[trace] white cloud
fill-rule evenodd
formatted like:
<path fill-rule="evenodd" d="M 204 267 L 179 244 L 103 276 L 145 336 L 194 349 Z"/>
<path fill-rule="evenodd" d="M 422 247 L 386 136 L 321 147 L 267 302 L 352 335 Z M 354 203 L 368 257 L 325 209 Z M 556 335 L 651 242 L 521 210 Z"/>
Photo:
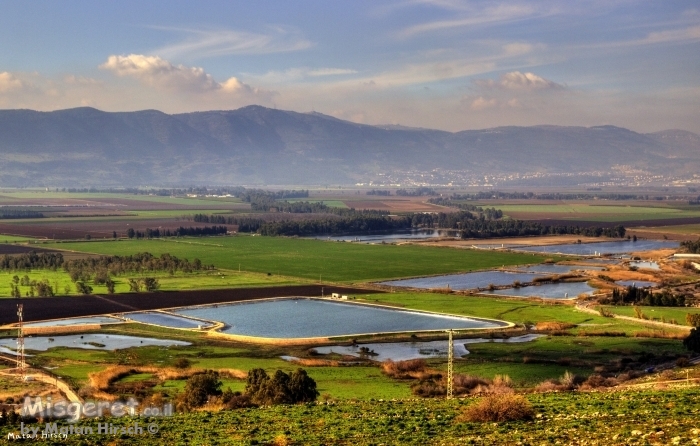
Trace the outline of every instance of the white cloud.
<path fill-rule="evenodd" d="M 487 99 L 483 97 L 479 97 L 472 101 L 470 108 L 473 110 L 481 110 L 495 107 L 498 105 L 498 101 L 495 98 Z"/>
<path fill-rule="evenodd" d="M 186 38 L 180 42 L 156 49 L 152 52 L 169 58 L 180 57 L 190 57 L 195 59 L 240 54 L 265 54 L 305 50 L 314 44 L 302 37 L 298 32 L 280 27 L 268 27 L 268 33 L 255 33 L 231 30 L 206 30 L 186 28 L 152 27 L 156 29 L 186 34 Z"/>
<path fill-rule="evenodd" d="M 486 89 L 497 88 L 511 90 L 524 90 L 528 91 L 537 90 L 548 90 L 565 88 L 564 86 L 530 72 L 523 73 L 519 71 L 513 71 L 502 75 L 497 81 L 480 79 L 474 82 L 479 86 Z"/>
<path fill-rule="evenodd" d="M 256 76 L 258 80 L 270 83 L 282 83 L 300 81 L 310 78 L 315 78 L 331 76 L 339 76 L 357 74 L 357 70 L 337 68 L 322 68 L 312 69 L 305 67 L 296 67 L 281 71 L 270 71 L 260 76 Z"/>
<path fill-rule="evenodd" d="M 358 71 L 350 69 L 332 68 L 321 68 L 317 69 L 308 71 L 308 75 L 313 77 L 326 76 L 332 76 L 341 75 L 354 74 Z"/>
<path fill-rule="evenodd" d="M 252 87 L 233 76 L 220 84 L 200 67 L 190 67 L 183 65 L 174 65 L 161 57 L 132 54 L 127 56 L 112 55 L 99 67 L 122 77 L 131 77 L 137 79 L 144 84 L 163 90 L 201 94 L 221 92 L 225 93 L 258 97 L 262 100 L 268 101 L 277 93 Z"/>
<path fill-rule="evenodd" d="M 529 18 L 537 14 L 537 9 L 529 5 L 512 5 L 500 4 L 500 5 L 488 7 L 481 11 L 474 11 L 466 16 L 454 19 L 434 21 L 412 26 L 400 31 L 399 36 L 404 37 L 409 37 L 428 32 L 441 31 L 456 28 L 470 27 L 507 22 Z"/>
<path fill-rule="evenodd" d="M 0 72 L 0 93 L 5 93 L 7 92 L 19 90 L 25 87 L 25 83 L 13 74 L 9 72 Z"/>
<path fill-rule="evenodd" d="M 157 56 L 149 56 L 133 54 L 127 56 L 115 55 L 109 56 L 107 60 L 100 68 L 111 71 L 117 75 L 138 78 L 142 83 L 161 88 L 179 90 L 186 90 L 196 92 L 216 90 L 222 87 L 215 80 L 200 67 L 187 67 L 183 65 L 173 65 L 168 61 Z"/>

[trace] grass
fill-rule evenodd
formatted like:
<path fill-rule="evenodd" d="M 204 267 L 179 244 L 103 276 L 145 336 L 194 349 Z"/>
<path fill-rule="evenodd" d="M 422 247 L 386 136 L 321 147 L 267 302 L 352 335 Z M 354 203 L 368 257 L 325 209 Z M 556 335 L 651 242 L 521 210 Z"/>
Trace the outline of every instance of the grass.
<path fill-rule="evenodd" d="M 290 238 L 238 236 L 176 239 L 56 243 L 55 248 L 91 253 L 125 255 L 146 251 L 156 255 L 167 253 L 183 258 L 200 258 L 204 264 L 213 264 L 219 268 L 248 271 L 335 282 L 360 282 L 393 279 L 405 277 L 462 272 L 499 266 L 542 262 L 545 257 L 524 253 L 490 252 L 406 245 L 373 245 Z"/>
<path fill-rule="evenodd" d="M 607 222 L 634 220 L 646 220 L 672 218 L 700 217 L 700 211 L 694 210 L 679 209 L 670 207 L 636 206 L 622 205 L 596 205 L 577 203 L 562 203 L 558 204 L 492 204 L 507 215 L 514 214 L 519 218 L 528 218 L 527 214 L 550 214 L 558 218 Z M 542 217 L 533 215 L 531 218 Z"/>
<path fill-rule="evenodd" d="M 694 388 L 666 391 L 639 391 L 529 394 L 525 397 L 534 410 L 534 420 L 495 423 L 467 422 L 458 418 L 465 410 L 478 402 L 480 398 L 383 401 L 350 401 L 327 405 L 309 405 L 279 406 L 218 412 L 201 411 L 189 413 L 177 413 L 173 417 L 144 419 L 143 424 L 157 422 L 158 434 L 121 435 L 118 440 L 119 445 L 153 444 L 158 445 L 200 444 L 234 445 L 255 444 L 349 444 L 359 446 L 385 444 L 418 445 L 438 444 L 451 445 L 573 444 L 692 444 L 700 438 L 697 419 L 700 408 L 700 389 Z M 85 435 L 68 435 L 60 444 L 101 444 L 105 437 L 96 433 Z M 134 419 L 126 417 L 109 419 L 116 426 L 133 426 Z M 0 434 L 4 438 L 18 427 L 1 427 Z"/>
<path fill-rule="evenodd" d="M 129 278 L 155 277 L 159 279 L 160 291 L 195 290 L 252 287 L 297 284 L 305 282 L 300 279 L 275 275 L 269 275 L 260 273 L 242 272 L 227 270 L 217 270 L 192 273 L 176 273 L 172 276 L 165 272 L 134 274 L 127 274 L 112 278 L 115 283 L 115 293 L 126 293 L 130 291 L 129 284 Z M 74 284 L 67 273 L 62 270 L 53 271 L 41 269 L 24 272 L 0 272 L 0 297 L 9 297 L 11 293 L 10 283 L 15 275 L 21 278 L 26 275 L 32 280 L 41 281 L 47 279 L 57 295 L 77 295 Z M 89 281 L 89 283 L 93 288 L 93 293 L 107 294 L 107 289 L 105 285 L 96 285 Z M 23 295 L 29 292 L 30 286 L 19 286 Z"/>
<path fill-rule="evenodd" d="M 23 242 L 35 240 L 34 238 L 27 237 L 21 236 L 17 236 L 4 234 L 0 234 L 0 243 L 8 243 Z"/>
<path fill-rule="evenodd" d="M 700 313 L 700 308 L 670 307 L 650 307 L 642 306 L 638 308 L 651 320 L 664 320 L 667 322 L 674 320 L 680 325 L 687 325 L 686 320 L 686 314 L 696 314 Z M 606 306 L 606 308 L 615 314 L 632 317 L 637 317 L 633 306 Z"/>
<path fill-rule="evenodd" d="M 667 233 L 685 235 L 700 235 L 700 224 L 690 224 L 686 225 L 677 225 L 663 226 L 651 227 L 633 228 L 637 231 L 644 232 L 663 233 Z"/>
<path fill-rule="evenodd" d="M 322 203 L 329 207 L 342 208 L 348 208 L 345 202 L 340 200 L 334 200 L 312 199 L 287 199 L 283 201 L 287 201 L 291 203 L 300 202 L 318 203 Z"/>

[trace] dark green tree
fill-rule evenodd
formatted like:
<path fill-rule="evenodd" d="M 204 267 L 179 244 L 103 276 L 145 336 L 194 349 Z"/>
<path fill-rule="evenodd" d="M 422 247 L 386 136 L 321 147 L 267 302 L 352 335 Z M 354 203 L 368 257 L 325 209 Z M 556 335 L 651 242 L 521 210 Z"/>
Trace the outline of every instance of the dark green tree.
<path fill-rule="evenodd" d="M 206 403 L 210 396 L 222 395 L 221 387 L 222 383 L 219 378 L 219 375 L 216 371 L 210 370 L 205 371 L 191 376 L 186 383 L 184 393 L 184 399 L 185 405 L 189 408 L 193 408 L 200 407 Z"/>
<path fill-rule="evenodd" d="M 693 328 L 688 336 L 683 341 L 685 348 L 691 351 L 696 353 L 700 353 L 700 328 Z"/>

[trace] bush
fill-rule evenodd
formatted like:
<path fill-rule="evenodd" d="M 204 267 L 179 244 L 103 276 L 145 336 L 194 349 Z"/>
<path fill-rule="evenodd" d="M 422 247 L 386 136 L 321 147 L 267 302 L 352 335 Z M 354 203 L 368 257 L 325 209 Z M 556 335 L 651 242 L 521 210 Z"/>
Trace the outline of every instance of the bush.
<path fill-rule="evenodd" d="M 693 328 L 690 333 L 683 341 L 685 348 L 696 353 L 700 353 L 700 328 Z"/>
<path fill-rule="evenodd" d="M 185 369 L 190 367 L 191 363 L 190 359 L 184 358 L 179 358 L 174 362 L 174 367 L 181 369 Z"/>
<path fill-rule="evenodd" d="M 300 368 L 288 375 L 279 369 L 273 377 L 268 376 L 263 368 L 249 370 L 245 392 L 253 403 L 260 404 L 293 404 L 301 402 L 308 402 L 315 401 L 319 394 L 316 388 L 316 382 L 307 375 L 306 371 Z"/>
<path fill-rule="evenodd" d="M 700 313 L 694 314 L 688 313 L 686 316 L 686 320 L 687 324 L 693 327 L 700 327 Z"/>
<path fill-rule="evenodd" d="M 477 403 L 473 404 L 466 408 L 458 419 L 461 421 L 478 422 L 498 422 L 522 420 L 529 420 L 533 418 L 534 411 L 529 401 L 521 395 L 510 393 L 501 393 L 487 396 L 483 398 Z"/>
<path fill-rule="evenodd" d="M 383 373 L 393 378 L 399 379 L 418 378 L 422 377 L 427 367 L 426 361 L 422 359 L 412 359 L 414 360 L 397 361 L 387 360 L 383 362 L 381 366 Z"/>
<path fill-rule="evenodd" d="M 193 375 L 187 380 L 183 396 L 183 401 L 186 407 L 190 409 L 200 407 L 206 403 L 210 396 L 222 395 L 221 389 L 222 383 L 219 379 L 219 375 L 216 371 L 210 370 Z"/>

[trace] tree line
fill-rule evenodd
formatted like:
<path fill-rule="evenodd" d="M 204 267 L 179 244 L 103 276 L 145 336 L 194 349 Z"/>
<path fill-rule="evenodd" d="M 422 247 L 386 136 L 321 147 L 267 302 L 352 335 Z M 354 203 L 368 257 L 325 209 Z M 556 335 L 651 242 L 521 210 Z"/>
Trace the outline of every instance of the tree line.
<path fill-rule="evenodd" d="M 214 226 L 210 227 L 180 227 L 176 229 L 157 229 L 146 228 L 145 231 L 140 231 L 130 228 L 127 231 L 127 237 L 131 239 L 135 238 L 137 239 L 148 238 L 172 237 L 193 236 L 204 236 L 225 234 L 229 231 L 226 226 Z M 116 239 L 116 233 L 114 235 Z"/>
<path fill-rule="evenodd" d="M 646 194 L 595 193 L 544 193 L 522 192 L 486 191 L 475 192 L 477 193 L 465 194 L 452 194 L 449 198 L 453 200 L 477 200 L 500 199 L 525 199 L 548 200 L 590 200 L 595 199 L 617 201 L 640 200 L 650 200 L 687 199 L 686 196 L 673 195 L 663 196 L 654 196 Z"/>
<path fill-rule="evenodd" d="M 26 219 L 39 218 L 43 218 L 44 214 L 40 212 L 32 210 L 13 208 L 0 208 L 0 219 L 21 219 L 28 218 Z"/>
<path fill-rule="evenodd" d="M 435 196 L 439 194 L 433 189 L 429 187 L 419 187 L 415 189 L 396 189 L 396 196 Z"/>
<path fill-rule="evenodd" d="M 662 306 L 665 307 L 682 307 L 686 305 L 686 299 L 684 295 L 680 294 L 674 294 L 668 290 L 664 290 L 658 293 L 654 293 L 651 289 L 632 286 L 622 290 L 614 289 L 611 298 L 611 303 L 618 305 Z"/>
<path fill-rule="evenodd" d="M 689 253 L 693 253 L 696 254 L 700 253 L 700 239 L 696 240 L 698 241 L 694 241 L 690 240 L 681 242 L 681 247 L 686 249 Z"/>

